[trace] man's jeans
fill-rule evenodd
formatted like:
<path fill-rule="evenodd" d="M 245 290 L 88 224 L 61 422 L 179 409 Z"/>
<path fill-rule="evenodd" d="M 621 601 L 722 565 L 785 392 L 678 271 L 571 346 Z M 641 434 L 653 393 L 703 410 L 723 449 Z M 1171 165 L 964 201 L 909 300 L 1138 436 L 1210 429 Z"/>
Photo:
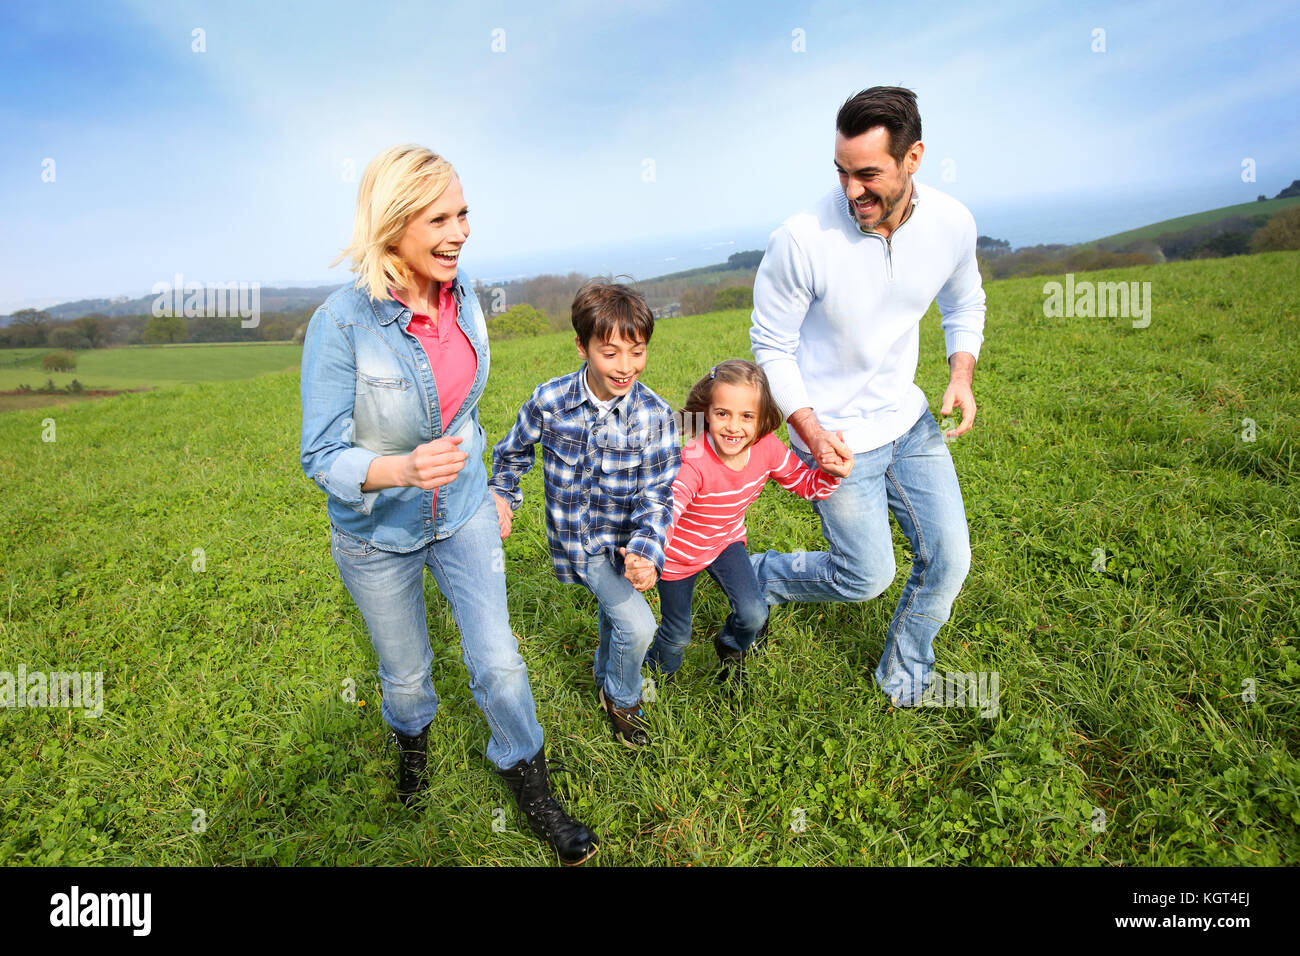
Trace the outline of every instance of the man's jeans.
<path fill-rule="evenodd" d="M 720 636 L 723 643 L 736 650 L 747 651 L 768 619 L 768 609 L 763 592 L 757 582 L 744 542 L 735 542 L 723 550 L 706 569 L 727 596 L 732 609 L 723 626 Z M 680 668 L 683 656 L 692 636 L 692 602 L 698 572 L 682 579 L 658 582 L 662 621 L 645 661 L 662 674 L 673 674 Z"/>
<path fill-rule="evenodd" d="M 888 516 L 891 511 L 912 546 L 913 567 L 888 630 L 883 652 L 874 677 L 897 706 L 914 706 L 924 692 L 934 657 L 931 641 L 946 620 L 970 566 L 969 538 L 962 496 L 952 460 L 937 424 L 927 409 L 911 429 L 893 443 L 855 456 L 852 473 L 830 497 L 814 503 L 830 552 L 786 553 L 771 551 L 751 557 L 756 575 L 771 606 L 791 601 L 866 601 L 888 590 L 896 570 Z M 812 456 L 796 451 L 804 462 L 813 468 Z"/>
<path fill-rule="evenodd" d="M 409 553 L 384 552 L 336 528 L 332 530 L 332 553 L 344 582 L 362 614 L 378 659 L 383 692 L 381 713 L 387 723 L 405 736 L 415 736 L 433 720 L 439 702 L 431 680 L 432 653 L 427 628 L 423 584 L 426 565 L 449 605 L 458 628 L 472 693 L 490 728 L 487 758 L 503 769 L 532 758 L 544 744 L 526 669 L 508 620 L 504 562 L 497 516 L 490 494 L 485 494 L 482 505 L 455 533 Z"/>
<path fill-rule="evenodd" d="M 641 669 L 646 652 L 654 637 L 656 626 L 655 618 L 643 594 L 637 591 L 606 554 L 588 555 L 587 563 L 578 572 L 587 588 L 593 593 L 599 604 L 598 620 L 599 640 L 594 659 L 593 674 L 597 687 L 603 689 L 607 700 L 619 707 L 633 707 L 641 701 L 642 679 Z"/>

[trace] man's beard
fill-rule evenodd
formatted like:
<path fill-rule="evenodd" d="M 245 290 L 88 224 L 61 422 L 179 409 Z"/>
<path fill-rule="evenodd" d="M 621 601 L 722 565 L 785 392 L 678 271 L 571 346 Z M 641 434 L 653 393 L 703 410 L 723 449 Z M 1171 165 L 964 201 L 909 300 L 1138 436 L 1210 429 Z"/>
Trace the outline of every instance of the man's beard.
<path fill-rule="evenodd" d="M 876 201 L 877 205 L 876 217 L 873 221 L 864 223 L 858 216 L 856 203 L 850 200 L 850 204 L 854 211 L 855 220 L 861 229 L 873 229 L 890 217 L 907 194 L 910 187 L 910 175 L 903 183 L 897 196 L 887 199 L 875 193 L 870 193 Z"/>

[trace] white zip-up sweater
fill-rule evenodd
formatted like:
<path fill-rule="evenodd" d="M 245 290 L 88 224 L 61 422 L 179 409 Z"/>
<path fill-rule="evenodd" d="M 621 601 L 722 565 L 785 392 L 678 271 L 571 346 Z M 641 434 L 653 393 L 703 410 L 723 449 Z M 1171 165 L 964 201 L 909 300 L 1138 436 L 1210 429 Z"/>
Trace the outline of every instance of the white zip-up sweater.
<path fill-rule="evenodd" d="M 755 279 L 751 337 L 753 355 L 768 377 L 776 403 L 784 416 L 810 406 L 824 428 L 841 431 L 854 453 L 870 451 L 903 436 L 928 408 L 927 397 L 915 383 L 919 352 L 919 321 L 937 297 L 948 356 L 960 350 L 978 357 L 983 338 L 985 299 L 976 259 L 976 226 L 972 215 L 958 200 L 936 189 L 914 182 L 912 214 L 888 238 L 859 229 L 842 189 L 834 189 L 809 210 L 792 216 L 772 233 Z M 791 443 L 806 452 L 804 441 L 791 429 Z"/>

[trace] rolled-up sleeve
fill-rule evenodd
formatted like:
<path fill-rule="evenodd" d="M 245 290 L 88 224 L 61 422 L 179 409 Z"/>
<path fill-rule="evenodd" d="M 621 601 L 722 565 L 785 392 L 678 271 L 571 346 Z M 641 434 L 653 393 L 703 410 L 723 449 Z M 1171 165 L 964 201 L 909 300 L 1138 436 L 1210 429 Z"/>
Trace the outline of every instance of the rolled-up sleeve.
<path fill-rule="evenodd" d="M 334 317 L 325 306 L 321 306 L 310 320 L 304 343 L 301 378 L 302 424 L 300 459 L 304 473 L 327 494 L 362 514 L 369 514 L 380 492 L 361 492 L 371 464 L 380 454 L 352 445 L 356 376 L 355 357 L 350 344 Z"/>
<path fill-rule="evenodd" d="M 783 227 L 772 233 L 757 272 L 753 289 L 754 306 L 750 333 L 751 347 L 755 359 L 767 376 L 774 400 L 784 417 L 812 404 L 797 361 L 800 332 L 813 296 L 813 285 L 809 263 L 788 229 Z"/>

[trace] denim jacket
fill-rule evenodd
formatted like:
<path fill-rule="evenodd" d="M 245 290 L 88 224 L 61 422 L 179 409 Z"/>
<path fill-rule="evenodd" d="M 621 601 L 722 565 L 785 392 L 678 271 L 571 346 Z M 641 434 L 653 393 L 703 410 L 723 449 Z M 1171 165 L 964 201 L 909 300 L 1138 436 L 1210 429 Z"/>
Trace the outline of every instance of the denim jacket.
<path fill-rule="evenodd" d="M 312 316 L 305 336 L 301 377 L 302 410 L 301 463 L 304 472 L 328 495 L 327 512 L 334 527 L 383 551 L 409 552 L 452 534 L 482 506 L 486 495 L 485 434 L 478 421 L 477 404 L 488 379 L 489 355 L 486 325 L 479 302 L 463 276 L 457 275 L 453 291 L 458 304 L 457 321 L 477 354 L 477 370 L 468 394 L 450 423 L 442 421 L 434 378 L 422 345 L 407 329 L 413 312 L 396 300 L 377 301 L 354 283 L 334 291 Z M 410 453 L 416 446 L 443 436 L 463 436 L 459 449 L 469 456 L 454 481 L 435 490 L 405 487 L 361 492 L 371 462 L 379 456 Z"/>

